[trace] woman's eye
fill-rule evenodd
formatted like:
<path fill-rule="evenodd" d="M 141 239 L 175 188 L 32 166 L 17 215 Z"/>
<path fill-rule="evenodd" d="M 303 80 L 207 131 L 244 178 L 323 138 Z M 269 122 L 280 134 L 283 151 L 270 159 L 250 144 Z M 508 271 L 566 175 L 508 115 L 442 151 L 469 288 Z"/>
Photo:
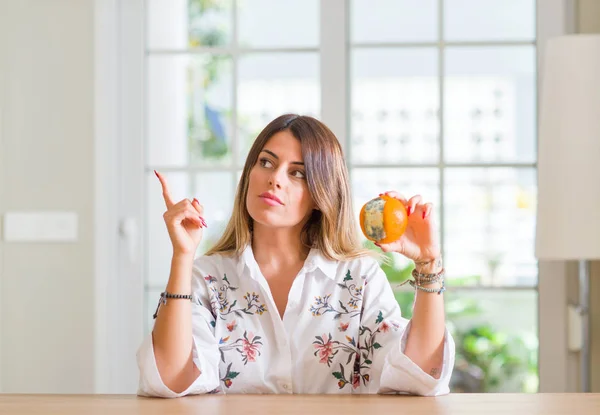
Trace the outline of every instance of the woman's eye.
<path fill-rule="evenodd" d="M 305 177 L 305 176 L 304 172 L 300 171 L 301 170 L 297 170 L 293 172 L 292 171 L 292 175 L 297 178 L 304 179 Z"/>
<path fill-rule="evenodd" d="M 260 165 L 263 167 L 268 168 L 272 167 L 272 163 L 267 159 L 265 158 L 261 158 L 259 161 Z"/>

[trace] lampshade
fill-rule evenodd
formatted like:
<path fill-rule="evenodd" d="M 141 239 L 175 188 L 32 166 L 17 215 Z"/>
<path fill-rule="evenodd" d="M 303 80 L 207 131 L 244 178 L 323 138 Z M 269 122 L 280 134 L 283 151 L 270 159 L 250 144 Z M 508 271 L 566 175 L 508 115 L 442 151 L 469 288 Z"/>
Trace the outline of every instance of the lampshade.
<path fill-rule="evenodd" d="M 600 35 L 568 35 L 550 39 L 546 45 L 540 106 L 538 157 L 538 198 L 535 254 L 538 259 L 575 260 L 589 260 L 600 259 Z"/>

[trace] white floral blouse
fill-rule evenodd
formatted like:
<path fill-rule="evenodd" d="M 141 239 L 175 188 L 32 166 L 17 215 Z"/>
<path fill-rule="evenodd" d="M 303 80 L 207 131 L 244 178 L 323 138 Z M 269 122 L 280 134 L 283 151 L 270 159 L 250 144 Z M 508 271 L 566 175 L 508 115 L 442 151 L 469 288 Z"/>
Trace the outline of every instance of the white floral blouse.
<path fill-rule="evenodd" d="M 140 371 L 139 396 L 173 397 L 207 393 L 343 393 L 406 393 L 430 396 L 448 393 L 450 378 L 454 364 L 454 341 L 446 330 L 441 376 L 438 380 L 423 371 L 403 353 L 410 326 L 409 321 L 401 317 L 401 311 L 384 273 L 374 259 L 366 257 L 345 262 L 329 261 L 314 248 L 292 285 L 283 320 L 278 313 L 267 282 L 254 259 L 250 246 L 238 258 L 218 255 L 198 257 L 194 263 L 192 287 L 195 299 L 192 308 L 193 336 L 193 360 L 201 373 L 189 388 L 177 394 L 164 385 L 157 368 L 150 334 L 138 349 L 137 358 Z"/>

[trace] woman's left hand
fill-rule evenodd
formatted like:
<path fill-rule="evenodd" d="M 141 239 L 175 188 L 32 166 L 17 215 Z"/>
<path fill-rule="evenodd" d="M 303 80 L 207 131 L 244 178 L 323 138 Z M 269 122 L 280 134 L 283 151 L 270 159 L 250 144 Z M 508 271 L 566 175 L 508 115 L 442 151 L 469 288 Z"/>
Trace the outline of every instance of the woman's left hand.
<path fill-rule="evenodd" d="M 437 233 L 432 216 L 433 205 L 430 203 L 422 203 L 422 197 L 419 195 L 414 196 L 407 200 L 396 192 L 391 191 L 383 194 L 397 199 L 401 201 L 407 209 L 408 217 L 408 222 L 407 227 L 403 235 L 396 241 L 386 244 L 376 244 L 385 252 L 397 252 L 416 262 L 426 262 L 440 257 L 440 250 Z"/>

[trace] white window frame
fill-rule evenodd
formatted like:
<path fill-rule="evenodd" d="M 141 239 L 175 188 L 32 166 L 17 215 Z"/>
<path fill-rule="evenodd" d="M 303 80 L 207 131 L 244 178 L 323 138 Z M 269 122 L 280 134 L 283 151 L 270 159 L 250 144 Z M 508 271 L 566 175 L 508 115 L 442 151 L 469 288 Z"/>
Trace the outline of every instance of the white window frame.
<path fill-rule="evenodd" d="M 146 308 L 144 304 L 144 244 L 140 227 L 144 222 L 144 105 L 145 54 L 144 33 L 144 0 L 95 0 L 95 272 L 95 393 L 134 393 L 137 387 L 137 367 L 134 354 L 142 339 Z M 348 17 L 348 0 L 321 0 L 320 18 L 321 84 L 328 88 L 321 88 L 321 118 L 340 138 L 347 154 L 349 150 L 349 46 L 347 25 L 330 25 L 342 15 Z M 564 265 L 540 263 L 538 283 L 539 303 L 539 358 L 540 392 L 559 392 L 567 390 L 566 303 L 566 270 Z M 546 0 L 537 2 L 537 34 L 538 68 L 543 56 L 543 46 L 549 37 L 573 31 L 575 17 L 572 2 L 568 0 Z"/>

